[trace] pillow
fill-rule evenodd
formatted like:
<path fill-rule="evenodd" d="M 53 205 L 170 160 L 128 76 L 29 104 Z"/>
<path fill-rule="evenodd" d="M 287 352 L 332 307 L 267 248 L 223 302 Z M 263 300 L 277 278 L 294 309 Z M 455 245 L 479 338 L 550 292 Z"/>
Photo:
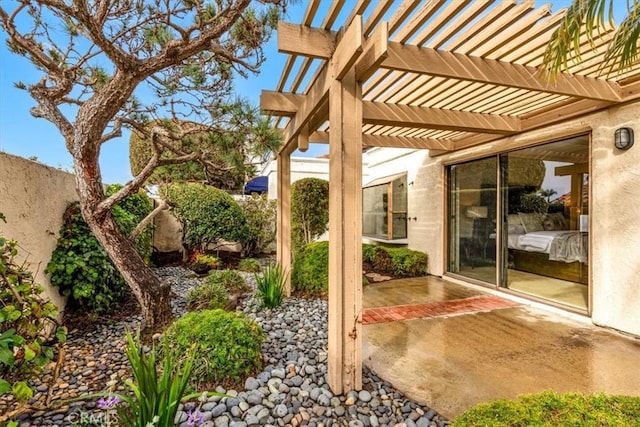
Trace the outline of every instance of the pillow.
<path fill-rule="evenodd" d="M 561 230 L 568 230 L 568 225 L 562 213 L 557 213 L 547 214 L 542 223 L 544 230 L 548 231 Z"/>
<path fill-rule="evenodd" d="M 544 215 L 535 213 L 518 213 L 523 225 L 525 233 L 530 233 L 544 230 L 542 223 L 543 221 Z"/>
<path fill-rule="evenodd" d="M 524 227 L 520 218 L 517 214 L 510 214 L 507 218 L 507 223 L 508 227 L 507 228 L 508 234 L 525 234 Z"/>

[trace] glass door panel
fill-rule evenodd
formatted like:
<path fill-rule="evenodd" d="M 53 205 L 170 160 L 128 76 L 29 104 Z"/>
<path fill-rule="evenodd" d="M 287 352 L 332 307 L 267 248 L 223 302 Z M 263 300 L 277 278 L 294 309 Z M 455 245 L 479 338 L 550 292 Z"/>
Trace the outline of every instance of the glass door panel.
<path fill-rule="evenodd" d="M 451 166 L 449 170 L 449 266 L 449 271 L 467 277 L 493 284 L 496 284 L 496 221 L 497 199 L 497 158 L 493 157 L 458 165 Z"/>

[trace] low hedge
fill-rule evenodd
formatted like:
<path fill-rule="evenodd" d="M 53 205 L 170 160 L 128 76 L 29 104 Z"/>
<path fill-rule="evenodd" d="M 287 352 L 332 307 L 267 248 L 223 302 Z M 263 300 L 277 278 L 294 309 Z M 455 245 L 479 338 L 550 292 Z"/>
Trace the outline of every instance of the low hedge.
<path fill-rule="evenodd" d="M 297 253 L 293 263 L 293 269 L 291 278 L 293 290 L 312 294 L 328 292 L 328 241 L 311 243 L 305 246 Z M 426 275 L 428 256 L 424 253 L 403 248 L 393 248 L 373 245 L 363 244 L 363 261 L 371 264 L 378 273 L 388 274 L 399 277 L 412 277 Z"/>
<path fill-rule="evenodd" d="M 517 400 L 500 400 L 489 403 L 480 404 L 457 417 L 452 423 L 452 427 L 472 426 L 512 427 L 543 426 L 640 426 L 640 398 L 636 397 L 609 395 L 602 394 L 584 395 L 577 393 L 560 394 L 550 391 L 540 393 L 520 396 Z"/>

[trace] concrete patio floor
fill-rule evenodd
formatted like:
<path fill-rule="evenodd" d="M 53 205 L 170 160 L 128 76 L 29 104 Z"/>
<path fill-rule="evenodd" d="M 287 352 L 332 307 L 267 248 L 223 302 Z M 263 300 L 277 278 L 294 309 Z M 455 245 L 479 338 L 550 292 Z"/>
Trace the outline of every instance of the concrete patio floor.
<path fill-rule="evenodd" d="M 425 404 L 451 419 L 480 402 L 484 402 L 547 390 L 562 392 L 575 391 L 585 393 L 601 392 L 640 396 L 640 341 L 593 325 L 588 318 L 559 314 L 477 289 L 453 283 L 434 277 L 422 277 L 371 284 L 364 289 L 364 321 L 363 362 L 408 396 Z"/>

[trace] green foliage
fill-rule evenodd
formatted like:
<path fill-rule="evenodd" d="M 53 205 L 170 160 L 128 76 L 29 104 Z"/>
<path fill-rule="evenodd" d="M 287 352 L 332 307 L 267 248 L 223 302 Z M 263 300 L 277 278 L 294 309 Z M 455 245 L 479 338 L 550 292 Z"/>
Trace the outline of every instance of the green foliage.
<path fill-rule="evenodd" d="M 194 360 L 196 356 L 195 346 L 185 347 L 180 356 L 170 351 L 165 338 L 162 356 L 159 361 L 155 344 L 149 352 L 144 351 L 139 339 L 134 340 L 127 331 L 127 345 L 126 354 L 132 369 L 134 380 L 126 383 L 132 395 L 114 394 L 124 404 L 117 407 L 120 421 L 122 425 L 131 427 L 148 426 L 168 427 L 173 426 L 180 402 L 190 399 L 200 394 L 185 395 L 194 367 Z"/>
<path fill-rule="evenodd" d="M 34 393 L 26 381 L 29 377 L 39 374 L 44 366 L 55 358 L 53 346 L 56 342 L 63 344 L 66 340 L 66 328 L 59 326 L 56 320 L 58 313 L 56 306 L 42 296 L 43 288 L 34 282 L 32 273 L 15 261 L 19 251 L 16 240 L 9 240 L 0 235 L 0 395 L 10 393 L 21 403 L 30 399 Z M 55 332 L 52 337 L 46 336 L 51 330 Z M 5 221 L 4 216 L 0 213 L 0 220 Z"/>
<path fill-rule="evenodd" d="M 293 253 L 297 255 L 298 251 L 305 245 L 310 243 L 326 231 L 328 222 L 329 190 L 329 185 L 328 181 L 316 178 L 304 178 L 304 179 L 294 182 L 291 189 L 291 233 Z"/>
<path fill-rule="evenodd" d="M 243 248 L 245 254 L 249 256 L 259 254 L 265 252 L 268 246 L 275 241 L 276 204 L 276 200 L 269 200 L 266 195 L 253 194 L 248 198 L 242 201 L 240 205 L 246 219 L 249 232 L 248 238 Z"/>
<path fill-rule="evenodd" d="M 113 208 L 112 213 L 116 222 L 124 234 L 129 236 L 140 222 L 149 215 L 153 209 L 153 203 L 151 199 L 142 189 L 137 192 L 127 197 Z M 145 261 L 149 262 L 152 251 L 152 244 L 153 228 L 150 223 L 136 238 L 135 245 L 138 252 Z M 109 196 L 120 190 L 123 186 L 120 184 L 112 184 L 107 187 L 105 195 Z"/>
<path fill-rule="evenodd" d="M 227 312 L 218 309 L 192 312 L 175 321 L 166 331 L 167 340 L 171 343 L 171 350 L 176 354 L 182 354 L 190 348 L 195 342 L 196 350 L 196 355 L 193 372 L 195 381 L 206 386 L 226 380 L 240 381 L 246 376 L 261 369 L 261 345 L 265 338 L 264 333 L 259 325 L 239 312 Z"/>
<path fill-rule="evenodd" d="M 243 292 L 248 290 L 248 286 L 243 276 L 235 270 L 230 270 L 227 269 L 223 270 L 218 270 L 213 272 L 206 278 L 205 283 L 216 283 L 222 285 L 226 289 L 230 291 L 237 292 Z"/>
<path fill-rule="evenodd" d="M 188 291 L 187 296 L 186 295 L 187 308 L 190 310 L 215 309 L 224 309 L 229 302 L 229 297 L 227 289 L 220 282 L 211 282 L 207 281 Z"/>
<path fill-rule="evenodd" d="M 239 263 L 238 268 L 240 271 L 251 272 L 255 273 L 260 271 L 261 267 L 259 262 L 257 259 L 253 258 L 243 258 Z"/>
<path fill-rule="evenodd" d="M 311 243 L 303 247 L 297 254 L 294 260 L 291 279 L 293 290 L 311 294 L 326 293 L 328 289 L 328 242 L 324 241 Z"/>
<path fill-rule="evenodd" d="M 169 203 L 174 206 L 174 212 L 177 218 L 181 222 L 183 229 L 183 238 L 185 246 L 193 250 L 205 251 L 208 247 L 221 239 L 239 242 L 243 244 L 247 242 L 249 236 L 249 232 L 246 220 L 238 203 L 228 194 L 221 190 L 212 187 L 194 183 L 172 184 L 163 190 L 164 196 Z"/>
<path fill-rule="evenodd" d="M 587 396 L 576 393 L 558 394 L 551 391 L 546 391 L 541 393 L 521 396 L 516 400 L 499 400 L 494 402 L 480 404 L 464 413 L 455 419 L 452 426 L 481 426 L 504 427 L 549 426 L 634 426 L 640 425 L 640 397 L 612 396 L 601 394 L 596 394 Z"/>
<path fill-rule="evenodd" d="M 328 292 L 328 242 L 317 242 L 304 246 L 299 252 L 293 262 L 293 269 L 291 278 L 293 290 L 311 294 L 324 293 Z M 424 253 L 403 248 L 390 248 L 381 246 L 362 244 L 363 261 L 371 264 L 377 272 L 399 276 L 411 277 L 425 275 L 427 267 L 428 256 Z"/>
<path fill-rule="evenodd" d="M 288 278 L 288 273 L 284 271 L 281 265 L 275 264 L 267 267 L 262 274 L 256 273 L 254 275 L 257 287 L 257 293 L 262 305 L 269 308 L 274 308 L 280 306 L 285 296 L 285 285 Z"/>
<path fill-rule="evenodd" d="M 405 248 L 399 248 L 387 247 L 376 245 L 363 244 L 363 262 L 367 262 L 373 266 L 376 272 L 394 275 L 395 276 L 403 276 L 412 277 L 425 275 L 428 263 L 428 256 L 422 252 L 410 250 Z"/>
<path fill-rule="evenodd" d="M 527 213 L 547 213 L 548 208 L 549 204 L 546 199 L 542 195 L 535 193 L 527 193 L 521 195 L 519 206 L 517 210 L 518 212 Z"/>

